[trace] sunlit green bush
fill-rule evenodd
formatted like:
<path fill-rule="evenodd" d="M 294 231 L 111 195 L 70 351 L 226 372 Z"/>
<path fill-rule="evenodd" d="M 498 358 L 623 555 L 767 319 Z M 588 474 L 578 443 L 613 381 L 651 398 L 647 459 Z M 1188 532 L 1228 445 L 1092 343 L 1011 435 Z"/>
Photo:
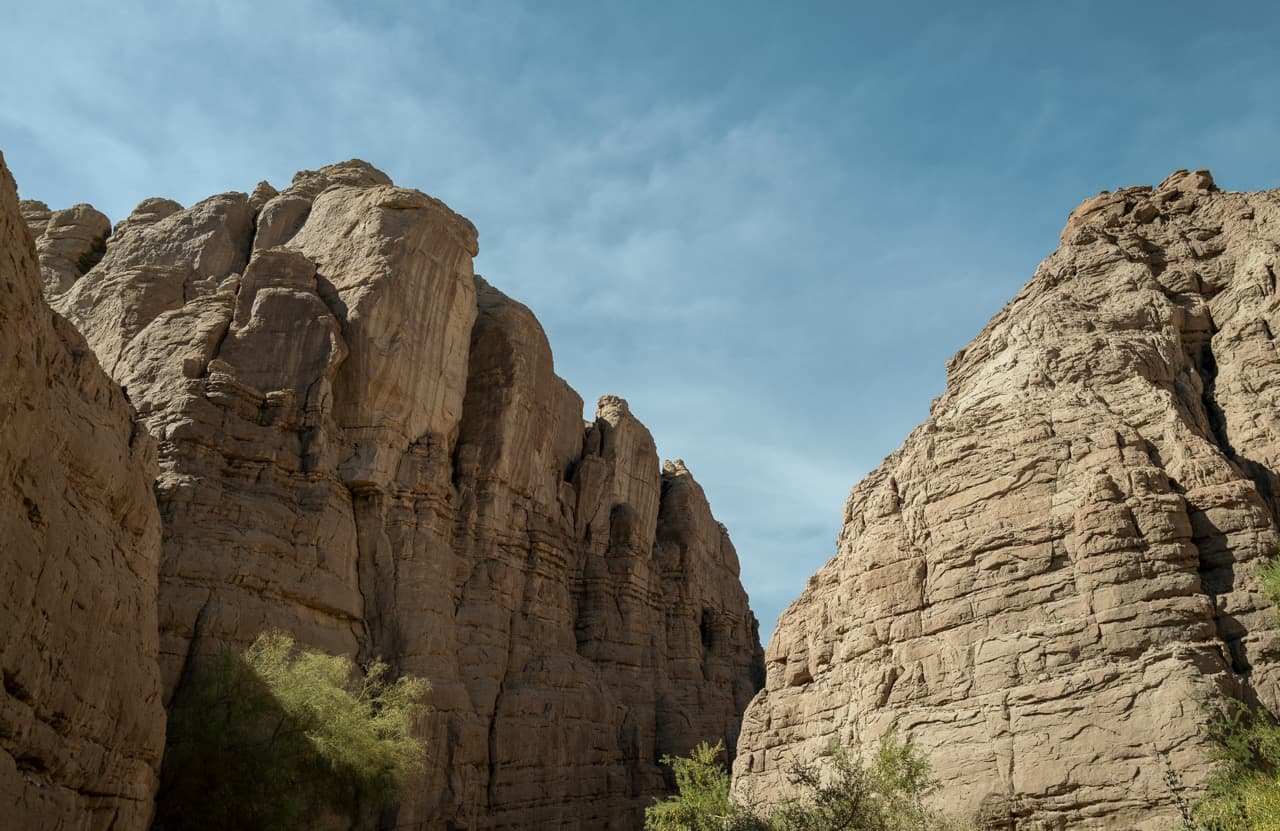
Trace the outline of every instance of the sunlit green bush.
<path fill-rule="evenodd" d="M 671 767 L 675 779 L 677 794 L 645 809 L 645 831 L 718 831 L 747 829 L 752 827 L 750 814 L 733 803 L 730 792 L 730 774 L 720 759 L 724 751 L 723 742 L 717 742 L 713 747 L 704 742 L 697 745 L 687 757 L 663 757 L 663 763 Z"/>
<path fill-rule="evenodd" d="M 1208 730 L 1214 744 L 1215 770 L 1206 783 L 1206 796 L 1184 813 L 1183 827 L 1192 831 L 1280 831 L 1280 725 L 1272 714 L 1259 707 L 1250 707 L 1238 701 L 1230 701 L 1209 713 Z M 1274 602 L 1280 602 L 1280 558 L 1274 558 L 1259 567 L 1259 575 L 1265 591 Z"/>
<path fill-rule="evenodd" d="M 645 831 L 960 831 L 970 826 L 927 807 L 924 799 L 937 788 L 926 757 L 907 740 L 901 740 L 893 729 L 885 734 L 869 765 L 836 745 L 824 766 L 802 765 L 789 773 L 798 795 L 761 816 L 734 802 L 730 794 L 730 776 L 718 759 L 722 746 L 699 745 L 688 758 L 664 759 L 675 774 L 677 794 L 646 810 Z"/>
<path fill-rule="evenodd" d="M 291 637 L 277 632 L 262 635 L 242 654 L 226 651 L 200 665 L 172 708 L 155 828 L 164 831 L 183 829 L 306 829 L 324 820 L 340 820 L 343 827 L 372 826 L 380 809 L 395 801 L 405 778 L 421 764 L 425 747 L 411 730 L 421 710 L 427 682 L 413 678 L 388 679 L 386 665 L 376 660 L 359 671 L 350 658 L 296 648 Z"/>

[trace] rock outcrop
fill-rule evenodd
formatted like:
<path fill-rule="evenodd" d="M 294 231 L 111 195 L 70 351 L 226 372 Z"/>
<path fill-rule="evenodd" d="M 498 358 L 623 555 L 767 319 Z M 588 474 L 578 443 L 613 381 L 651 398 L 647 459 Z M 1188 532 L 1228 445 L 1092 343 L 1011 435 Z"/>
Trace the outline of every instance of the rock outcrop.
<path fill-rule="evenodd" d="M 154 444 L 144 430 L 135 427 L 132 410 L 119 386 L 108 378 L 81 336 L 43 301 L 40 287 L 58 289 L 62 276 L 85 267 L 106 232 L 87 205 L 51 213 L 36 203 L 19 204 L 14 183 L 0 156 L 0 587 L 0 802 L 4 828 L 142 831 L 150 822 L 165 731 L 157 657 L 156 593 L 160 551 L 160 521 L 151 489 L 157 470 Z M 38 255 L 24 220 L 45 226 Z"/>
<path fill-rule="evenodd" d="M 1059 250 L 1043 262 L 1030 282 L 948 366 L 948 388 L 904 445 L 851 492 L 836 553 L 783 615 L 766 657 L 768 684 L 747 712 L 734 776 L 739 794 L 764 801 L 782 790 L 782 772 L 797 760 L 816 758 L 835 737 L 866 748 L 895 722 L 930 755 L 949 809 L 979 811 L 989 827 L 1016 829 L 1157 829 L 1177 816 L 1164 776 L 1167 762 L 1193 785 L 1208 769 L 1197 701 L 1233 696 L 1280 704 L 1277 616 L 1255 577 L 1258 563 L 1276 551 L 1280 460 L 1280 307 L 1276 286 L 1280 239 L 1280 192 L 1220 193 L 1207 173 L 1182 171 L 1155 188 L 1129 188 L 1088 200 L 1070 216 Z"/>
<path fill-rule="evenodd" d="M 687 751 L 694 742 L 736 736 L 741 713 L 762 680 L 761 653 L 732 545 L 682 463 L 660 467 L 652 437 L 620 398 L 602 397 L 593 422 L 583 424 L 583 401 L 554 372 L 550 346 L 532 313 L 471 273 L 478 235 L 469 222 L 422 192 L 396 187 L 381 171 L 357 161 L 299 173 L 290 187 L 214 196 L 186 209 L 165 200 L 147 200 L 110 236 L 99 262 L 51 295 L 130 397 L 159 448 L 158 497 L 164 533 L 159 601 L 162 675 L 167 698 L 178 692 L 192 660 L 225 645 L 242 646 L 267 629 L 280 628 L 323 650 L 387 659 L 395 670 L 431 680 L 430 763 L 395 817 L 396 828 L 636 828 L 643 806 L 666 789 L 658 757 Z"/>
<path fill-rule="evenodd" d="M 69 289 L 77 279 L 101 259 L 111 227 L 110 219 L 87 204 L 80 204 L 68 209 L 51 211 L 44 202 L 22 200 L 20 204 L 21 216 L 36 239 L 40 270 L 47 296 L 55 296 Z"/>

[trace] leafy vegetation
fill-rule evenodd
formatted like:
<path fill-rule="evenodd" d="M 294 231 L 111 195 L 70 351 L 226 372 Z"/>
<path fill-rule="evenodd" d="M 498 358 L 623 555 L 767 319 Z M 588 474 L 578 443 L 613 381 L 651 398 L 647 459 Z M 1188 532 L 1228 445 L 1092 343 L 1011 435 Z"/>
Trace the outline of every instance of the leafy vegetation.
<path fill-rule="evenodd" d="M 750 815 L 733 802 L 730 792 L 730 773 L 719 760 L 724 751 L 724 743 L 718 742 L 713 746 L 704 742 L 697 745 L 687 757 L 664 756 L 662 762 L 672 768 L 678 794 L 645 809 L 645 831 L 722 831 L 726 829 L 747 829 Z"/>
<path fill-rule="evenodd" d="M 322 818 L 339 819 L 352 828 L 372 826 L 380 809 L 395 801 L 406 777 L 422 763 L 425 747 L 411 730 L 423 707 L 426 682 L 415 678 L 388 679 L 388 666 L 376 660 L 359 671 L 351 658 L 297 648 L 291 637 L 278 632 L 261 635 L 242 655 L 227 650 L 203 664 L 179 696 L 169 718 L 169 734 L 155 828 L 161 831 L 185 829 L 251 829 L 265 831 L 311 827 Z"/>
<path fill-rule="evenodd" d="M 1239 702 L 1233 701 L 1211 717 L 1209 729 L 1216 746 L 1214 757 L 1217 764 L 1214 772 L 1206 783 L 1207 796 L 1194 807 L 1191 829 L 1210 831 L 1280 831 L 1280 725 L 1264 710 L 1250 708 Z"/>
<path fill-rule="evenodd" d="M 1192 807 L 1183 806 L 1183 827 L 1189 831 L 1280 831 L 1280 724 L 1267 710 L 1231 700 L 1220 709 L 1210 712 L 1209 733 L 1215 744 L 1215 770 L 1206 783 L 1206 796 Z M 1274 558 L 1259 567 L 1259 575 L 1265 590 L 1273 602 L 1280 602 L 1280 558 Z M 1171 774 L 1174 791 L 1178 792 L 1176 775 Z"/>
<path fill-rule="evenodd" d="M 799 794 L 762 816 L 735 802 L 730 793 L 730 775 L 719 759 L 724 746 L 700 744 L 688 757 L 663 759 L 671 766 L 676 780 L 677 794 L 646 809 L 645 831 L 959 831 L 967 826 L 925 806 L 925 798 L 937 788 L 926 758 L 907 740 L 901 740 L 893 729 L 883 736 L 878 749 L 869 765 L 837 745 L 832 748 L 825 770 L 815 765 L 801 765 L 789 777 Z"/>

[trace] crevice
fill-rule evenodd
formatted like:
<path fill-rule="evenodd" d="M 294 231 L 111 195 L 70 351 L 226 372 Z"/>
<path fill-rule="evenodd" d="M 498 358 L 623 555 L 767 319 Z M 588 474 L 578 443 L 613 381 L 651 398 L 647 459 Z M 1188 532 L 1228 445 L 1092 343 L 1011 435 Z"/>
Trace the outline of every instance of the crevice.
<path fill-rule="evenodd" d="M 1218 369 L 1211 338 L 1201 344 L 1199 352 L 1194 362 L 1196 369 L 1200 376 L 1202 384 L 1202 402 L 1214 442 L 1231 461 L 1237 461 L 1237 454 L 1229 439 L 1225 414 L 1215 398 Z"/>
<path fill-rule="evenodd" d="M 230 333 L 230 329 L 235 317 L 235 306 L 239 298 L 240 285 L 236 285 L 236 299 L 228 310 L 227 316 L 221 327 L 221 331 L 217 331 L 213 338 L 208 354 L 200 373 L 200 378 L 209 378 L 209 366 L 220 354 L 222 347 Z"/>
<path fill-rule="evenodd" d="M 26 704 L 33 704 L 33 697 L 23 684 L 18 681 L 14 673 L 8 670 L 4 670 L 2 674 L 3 683 L 3 687 L 6 693 L 12 697 Z"/>
<path fill-rule="evenodd" d="M 44 759 L 31 753 L 21 754 L 14 756 L 14 762 L 17 769 L 20 773 L 31 775 L 42 775 L 46 774 L 50 771 L 50 767 Z"/>
<path fill-rule="evenodd" d="M 1197 550 L 1197 568 L 1201 581 L 1201 589 L 1212 603 L 1214 625 L 1223 649 L 1222 658 L 1243 685 L 1242 695 L 1257 697 L 1249 682 L 1253 668 L 1247 652 L 1246 639 L 1249 633 L 1244 624 L 1225 609 L 1224 600 L 1237 590 L 1237 556 L 1228 543 L 1227 534 L 1216 527 L 1203 511 L 1190 510 L 1193 527 L 1200 526 L 1202 532 L 1191 539 Z M 1232 442 L 1226 415 L 1216 396 L 1219 369 L 1213 347 L 1213 337 L 1219 330 L 1211 323 L 1209 335 L 1186 345 L 1187 355 L 1201 382 L 1200 402 L 1209 432 L 1204 438 L 1212 443 L 1244 478 L 1253 484 L 1267 509 L 1274 527 L 1278 516 L 1273 472 L 1263 465 L 1239 454 Z"/>
<path fill-rule="evenodd" d="M 90 249 L 83 254 L 75 263 L 75 267 L 78 272 L 76 280 L 85 275 L 105 257 L 110 230 L 104 235 L 93 239 Z"/>
<path fill-rule="evenodd" d="M 1210 336 L 1200 343 L 1198 352 L 1191 354 L 1188 349 L 1194 368 L 1201 380 L 1201 402 L 1211 434 L 1207 437 L 1242 474 L 1254 485 L 1267 508 L 1274 526 L 1280 527 L 1280 504 L 1277 500 L 1276 473 L 1264 464 L 1240 454 L 1232 443 L 1225 413 L 1216 397 L 1216 384 L 1219 371 L 1211 339 L 1218 331 L 1217 327 L 1211 325 Z M 1273 337 L 1269 326 L 1263 318 L 1262 323 L 1269 337 Z"/>
<path fill-rule="evenodd" d="M 197 646 L 204 636 L 205 620 L 212 601 L 213 592 L 210 588 L 195 618 L 192 628 L 192 637 L 188 643 L 171 701 L 177 698 L 178 691 L 186 687 L 190 679 L 194 661 L 193 657 L 197 650 Z"/>
<path fill-rule="evenodd" d="M 353 518 L 356 530 L 357 566 L 357 589 L 362 601 L 361 619 L 365 635 L 359 651 L 363 661 L 379 658 L 387 662 L 393 674 L 398 675 L 401 671 L 398 658 L 403 652 L 397 618 L 394 588 L 398 583 L 396 559 L 387 548 L 390 544 L 385 535 L 385 496 L 378 488 L 348 486 L 352 502 Z"/>
<path fill-rule="evenodd" d="M 317 294 L 338 322 L 341 334 L 346 337 L 347 333 L 346 329 L 348 308 L 334 284 L 317 270 L 315 277 L 317 286 Z"/>
<path fill-rule="evenodd" d="M 715 653 L 717 649 L 715 626 L 716 626 L 716 613 L 713 609 L 707 608 L 703 608 L 701 614 L 699 627 L 700 637 L 704 652 L 709 653 Z"/>
<path fill-rule="evenodd" d="M 511 654 L 511 641 L 512 631 L 515 624 L 515 610 L 513 609 L 508 623 L 506 651 L 506 666 L 500 680 L 490 720 L 487 739 L 488 757 L 488 777 L 486 785 L 486 795 L 488 808 L 491 812 L 497 804 L 496 797 L 496 778 L 499 766 L 496 760 L 497 752 L 497 728 L 502 701 L 505 694 L 505 682 L 511 670 L 510 664 Z"/>

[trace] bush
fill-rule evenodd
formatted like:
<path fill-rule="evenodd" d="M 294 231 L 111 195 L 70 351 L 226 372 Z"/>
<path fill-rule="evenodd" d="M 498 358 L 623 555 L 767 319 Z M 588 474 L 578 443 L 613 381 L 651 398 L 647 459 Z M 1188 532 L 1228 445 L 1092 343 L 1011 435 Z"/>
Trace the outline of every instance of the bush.
<path fill-rule="evenodd" d="M 1183 827 L 1192 831 L 1280 831 L 1280 724 L 1267 710 L 1231 700 L 1219 709 L 1209 711 L 1208 732 L 1215 745 L 1213 756 L 1216 766 L 1206 783 L 1206 796 L 1189 809 L 1183 808 Z M 1258 573 L 1264 590 L 1274 603 L 1280 601 L 1280 558 L 1274 558 L 1260 565 Z"/>
<path fill-rule="evenodd" d="M 227 650 L 201 665 L 172 708 L 155 828 L 164 831 L 183 829 L 293 829 L 312 826 L 325 818 L 343 819 L 346 826 L 371 825 L 382 808 L 395 801 L 406 776 L 422 764 L 424 743 L 412 735 L 412 724 L 424 709 L 421 700 L 428 686 L 424 680 L 406 677 L 390 682 L 385 664 L 375 660 L 360 673 L 351 658 L 295 648 L 291 637 L 278 632 L 261 635 L 242 655 Z"/>
<path fill-rule="evenodd" d="M 1280 831 L 1280 725 L 1267 711 L 1232 700 L 1218 710 L 1210 712 L 1207 730 L 1215 745 L 1213 756 L 1215 769 L 1205 784 L 1207 794 L 1190 810 L 1184 810 L 1184 828 L 1196 831 Z"/>
<path fill-rule="evenodd" d="M 723 742 L 717 742 L 713 747 L 704 742 L 697 745 L 688 757 L 663 756 L 662 762 L 672 768 L 678 794 L 651 806 L 645 810 L 645 831 L 718 831 L 746 829 L 751 818 L 747 813 L 734 804 L 730 794 L 731 775 L 719 759 L 724 751 Z"/>
<path fill-rule="evenodd" d="M 723 746 L 699 745 L 688 758 L 663 760 L 674 769 L 678 794 L 646 809 L 645 831 L 878 831 L 957 831 L 967 826 L 925 806 L 924 799 L 937 788 L 926 758 L 907 740 L 901 740 L 892 728 L 884 736 L 869 766 L 838 745 L 832 747 L 825 773 L 816 765 L 800 765 L 788 775 L 800 795 L 781 804 L 769 816 L 759 816 L 732 801 L 729 774 L 717 760 Z"/>

